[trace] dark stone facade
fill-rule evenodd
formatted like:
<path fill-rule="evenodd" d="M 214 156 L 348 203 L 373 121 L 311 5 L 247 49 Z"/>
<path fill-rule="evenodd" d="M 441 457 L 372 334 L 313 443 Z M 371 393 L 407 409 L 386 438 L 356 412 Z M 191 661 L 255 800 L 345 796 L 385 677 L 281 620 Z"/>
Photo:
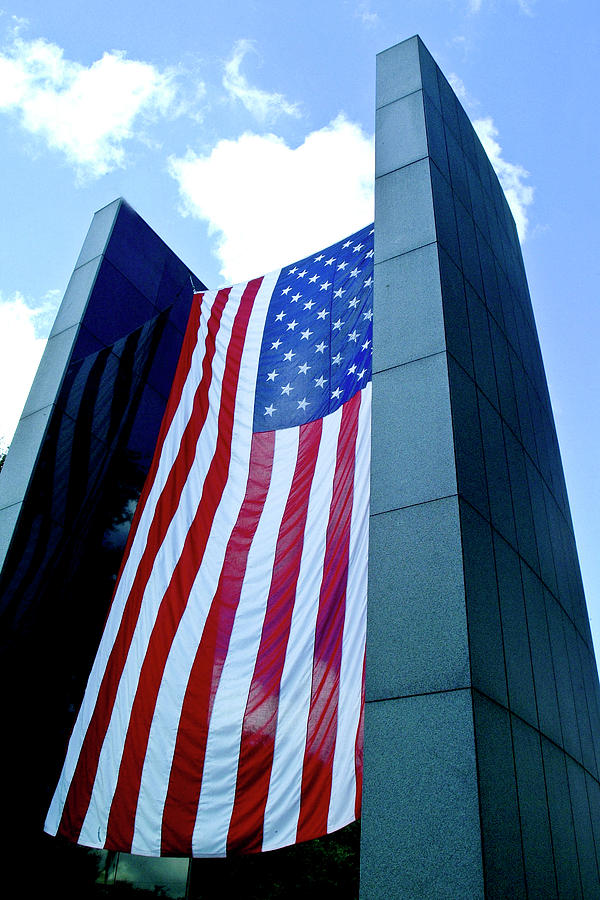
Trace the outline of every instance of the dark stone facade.
<path fill-rule="evenodd" d="M 9 774 L 3 800 L 10 813 L 10 851 L 4 848 L 15 870 L 25 870 L 28 858 L 44 860 L 46 851 L 59 867 L 61 858 L 54 840 L 42 835 L 43 821 L 63 763 L 65 750 L 100 638 L 133 511 L 151 461 L 184 334 L 194 289 L 205 287 L 130 206 L 118 199 L 95 215 L 68 286 L 3 470 L 0 488 L 0 529 L 5 557 L 0 578 L 0 672 L 5 688 L 3 710 L 12 738 L 2 742 L 2 770 Z"/>
<path fill-rule="evenodd" d="M 375 296 L 373 391 L 374 400 L 365 768 L 361 879 L 363 897 L 600 897 L 600 693 L 595 659 L 553 418 L 516 228 L 499 182 L 459 101 L 418 37 L 379 54 L 376 145 Z"/>

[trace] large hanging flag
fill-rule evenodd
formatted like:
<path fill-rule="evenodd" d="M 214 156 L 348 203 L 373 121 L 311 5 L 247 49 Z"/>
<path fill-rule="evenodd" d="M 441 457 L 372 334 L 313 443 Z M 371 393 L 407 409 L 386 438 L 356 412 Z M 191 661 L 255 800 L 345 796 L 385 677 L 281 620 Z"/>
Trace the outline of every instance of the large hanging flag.
<path fill-rule="evenodd" d="M 274 849 L 334 831 L 354 820 L 360 813 L 368 531 L 372 326 L 373 230 L 372 226 L 284 270 L 233 287 L 196 295 L 154 459 L 134 518 L 107 621 L 44 829 L 85 845 L 148 855 L 214 856 Z"/>

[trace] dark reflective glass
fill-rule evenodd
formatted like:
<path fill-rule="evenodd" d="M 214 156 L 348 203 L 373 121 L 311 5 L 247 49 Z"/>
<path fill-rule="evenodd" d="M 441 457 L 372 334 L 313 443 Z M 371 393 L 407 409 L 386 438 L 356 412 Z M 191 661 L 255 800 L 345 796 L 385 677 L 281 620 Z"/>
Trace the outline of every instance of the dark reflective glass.
<path fill-rule="evenodd" d="M 5 802 L 14 814 L 13 829 L 16 846 L 48 858 L 51 869 L 62 858 L 59 840 L 48 845 L 42 826 L 106 616 L 133 512 L 150 463 L 192 300 L 192 281 L 202 285 L 126 203 L 121 205 L 90 296 L 80 300 L 85 312 L 58 394 L 2 572 L 0 584 L 0 675 L 8 686 L 3 712 L 15 726 L 12 741 L 2 743 L 2 765 L 13 774 L 5 792 Z"/>

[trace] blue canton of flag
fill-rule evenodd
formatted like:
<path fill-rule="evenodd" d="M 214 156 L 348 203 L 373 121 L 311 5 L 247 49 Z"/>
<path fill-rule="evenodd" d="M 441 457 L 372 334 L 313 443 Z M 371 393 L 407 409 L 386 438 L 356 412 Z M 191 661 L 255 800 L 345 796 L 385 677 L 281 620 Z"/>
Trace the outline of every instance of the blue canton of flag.
<path fill-rule="evenodd" d="M 331 413 L 348 400 L 372 378 L 373 228 L 372 224 L 325 250 L 282 270 L 274 290 L 267 315 L 259 363 L 253 428 L 255 432 L 300 425 Z"/>

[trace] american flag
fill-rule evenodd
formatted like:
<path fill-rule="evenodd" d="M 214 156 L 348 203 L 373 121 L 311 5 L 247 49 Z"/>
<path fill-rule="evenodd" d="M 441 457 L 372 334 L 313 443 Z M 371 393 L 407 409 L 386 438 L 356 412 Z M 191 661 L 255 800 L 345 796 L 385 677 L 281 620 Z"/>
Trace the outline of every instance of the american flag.
<path fill-rule="evenodd" d="M 345 240 L 284 269 L 239 285 L 196 295 L 154 459 L 135 514 L 108 617 L 44 829 L 88 846 L 148 855 L 214 856 L 274 849 L 340 829 L 360 815 L 368 529 L 373 275 L 373 229 L 370 225 Z"/>

